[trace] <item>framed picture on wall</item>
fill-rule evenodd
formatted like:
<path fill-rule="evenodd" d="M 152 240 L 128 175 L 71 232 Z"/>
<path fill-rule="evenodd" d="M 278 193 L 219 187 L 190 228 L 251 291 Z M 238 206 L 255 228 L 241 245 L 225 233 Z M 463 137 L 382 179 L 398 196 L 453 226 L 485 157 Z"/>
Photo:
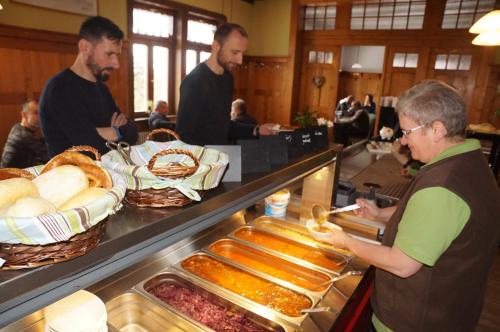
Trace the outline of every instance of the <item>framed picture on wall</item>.
<path fill-rule="evenodd" d="M 97 0 L 63 0 L 65 1 L 57 0 L 12 0 L 12 2 L 20 3 L 38 7 L 40 7 L 60 11 L 89 16 L 93 16 L 97 15 Z"/>

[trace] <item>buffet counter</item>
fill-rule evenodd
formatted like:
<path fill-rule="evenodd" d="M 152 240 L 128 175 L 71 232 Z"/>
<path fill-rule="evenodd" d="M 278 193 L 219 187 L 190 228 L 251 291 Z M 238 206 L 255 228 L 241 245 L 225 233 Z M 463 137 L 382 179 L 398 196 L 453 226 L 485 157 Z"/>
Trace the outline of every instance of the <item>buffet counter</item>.
<path fill-rule="evenodd" d="M 251 321 L 275 331 L 325 331 L 342 330 L 361 300 L 366 299 L 366 286 L 370 281 L 365 263 L 352 256 L 304 239 L 291 237 L 283 232 L 271 231 L 268 225 L 285 228 L 308 237 L 304 227 L 304 211 L 310 211 L 311 201 L 321 200 L 323 204 L 331 204 L 333 186 L 339 175 L 337 164 L 340 149 L 335 146 L 293 161 L 287 166 L 274 168 L 271 172 L 246 176 L 238 183 L 221 183 L 219 187 L 204 194 L 202 202 L 191 204 L 183 208 L 150 209 L 126 206 L 117 214 L 109 217 L 105 237 L 98 247 L 85 255 L 69 261 L 31 270 L 0 272 L 0 326 L 6 327 L 2 331 L 43 331 L 43 307 L 84 288 L 99 296 L 107 305 L 109 331 L 120 329 L 125 317 L 140 319 L 145 307 L 156 313 L 155 321 L 162 320 L 175 326 L 174 330 L 208 330 L 203 325 L 158 300 L 164 292 L 160 286 L 186 289 L 190 292 L 207 295 L 219 305 L 250 317 Z M 286 186 L 293 192 L 286 219 L 262 218 L 262 199 Z M 248 291 L 241 279 L 264 289 L 273 289 L 273 296 Z M 308 261 L 309 257 L 291 257 L 302 251 L 318 251 L 318 257 Z M 234 274 L 233 281 L 220 280 L 219 276 L 226 273 L 210 274 L 214 269 Z M 318 183 L 329 183 L 325 193 L 316 195 Z M 290 298 L 295 307 L 276 300 Z M 368 231 L 364 234 L 373 241 L 377 235 Z M 341 274 L 350 271 L 357 272 L 339 280 Z M 293 254 L 279 249 L 294 247 Z M 271 242 L 280 243 L 274 247 L 262 246 Z M 273 273 L 268 266 L 280 266 Z M 265 262 L 269 268 L 259 271 Z M 289 271 L 287 276 L 281 275 L 282 271 Z M 309 276 L 305 280 L 296 276 Z M 364 231 L 357 229 L 357 236 Z"/>

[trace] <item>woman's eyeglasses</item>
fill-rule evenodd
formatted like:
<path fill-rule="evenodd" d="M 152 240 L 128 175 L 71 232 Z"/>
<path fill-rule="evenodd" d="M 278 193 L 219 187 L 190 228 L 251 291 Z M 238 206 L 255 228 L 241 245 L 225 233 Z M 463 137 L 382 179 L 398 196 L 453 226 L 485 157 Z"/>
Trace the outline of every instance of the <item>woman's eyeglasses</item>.
<path fill-rule="evenodd" d="M 401 129 L 403 136 L 406 136 L 407 137 L 413 132 L 426 126 L 424 125 L 419 125 L 419 126 L 406 130 Z"/>

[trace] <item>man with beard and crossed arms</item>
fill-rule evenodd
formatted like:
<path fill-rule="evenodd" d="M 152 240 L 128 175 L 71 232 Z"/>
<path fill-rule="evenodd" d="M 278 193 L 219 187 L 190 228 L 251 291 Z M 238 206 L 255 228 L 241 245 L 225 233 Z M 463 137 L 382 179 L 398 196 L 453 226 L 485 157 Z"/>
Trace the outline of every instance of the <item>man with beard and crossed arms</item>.
<path fill-rule="evenodd" d="M 180 98 L 177 119 L 176 130 L 179 134 L 182 141 L 190 144 L 203 145 L 220 145 L 227 144 L 231 140 L 249 138 L 273 134 L 272 128 L 276 124 L 269 123 L 261 125 L 243 124 L 230 121 L 231 106 L 233 98 L 234 82 L 231 72 L 236 66 L 242 64 L 243 54 L 246 50 L 249 37 L 243 27 L 233 23 L 225 23 L 218 27 L 214 35 L 214 40 L 212 44 L 210 58 L 196 66 L 182 81 L 180 89 Z"/>
<path fill-rule="evenodd" d="M 104 83 L 109 77 L 111 72 L 119 68 L 119 57 L 121 53 L 123 34 L 119 27 L 107 18 L 97 16 L 86 19 L 81 26 L 79 34 L 78 55 L 73 65 L 50 79 L 45 85 L 40 100 L 40 109 L 41 125 L 47 144 L 50 158 L 72 146 L 81 145 L 89 145 L 95 148 L 101 153 L 105 153 L 110 150 L 106 147 L 106 141 L 125 141 L 132 145 L 136 142 L 138 133 L 135 124 L 127 119 L 117 106 L 108 88 Z"/>

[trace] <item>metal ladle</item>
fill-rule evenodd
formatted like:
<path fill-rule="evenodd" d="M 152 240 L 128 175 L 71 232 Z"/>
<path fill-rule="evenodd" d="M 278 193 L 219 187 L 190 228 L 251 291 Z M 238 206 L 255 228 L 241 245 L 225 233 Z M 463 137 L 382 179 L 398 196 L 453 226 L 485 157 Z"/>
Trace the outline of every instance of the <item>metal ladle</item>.
<path fill-rule="evenodd" d="M 321 283 L 320 286 L 321 287 L 328 284 L 336 282 L 345 278 L 349 276 L 358 276 L 362 275 L 362 271 L 354 270 L 352 270 L 339 275 L 333 278 L 332 279 Z"/>
<path fill-rule="evenodd" d="M 319 307 L 306 309 L 302 309 L 301 312 L 302 314 L 318 312 L 330 312 L 336 314 L 338 313 L 333 309 L 331 307 L 325 306 L 327 307 Z"/>
<path fill-rule="evenodd" d="M 359 208 L 361 207 L 357 204 L 350 205 L 342 208 L 337 208 L 333 210 L 329 211 L 326 211 L 321 205 L 315 204 L 312 207 L 311 212 L 314 219 L 320 226 L 327 220 L 329 214 L 330 214 L 349 211 L 354 210 Z"/>

